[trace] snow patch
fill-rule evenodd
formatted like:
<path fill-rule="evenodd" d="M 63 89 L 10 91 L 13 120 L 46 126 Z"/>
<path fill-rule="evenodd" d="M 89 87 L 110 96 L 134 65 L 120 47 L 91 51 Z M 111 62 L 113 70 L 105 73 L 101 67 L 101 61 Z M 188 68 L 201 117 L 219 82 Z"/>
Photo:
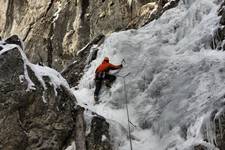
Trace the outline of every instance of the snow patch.
<path fill-rule="evenodd" d="M 24 77 L 28 83 L 27 90 L 28 91 L 37 89 L 35 87 L 35 85 L 31 79 L 28 74 L 28 67 L 32 70 L 39 81 L 44 89 L 45 91 L 47 88 L 45 82 L 43 78 L 46 77 L 48 77 L 50 81 L 54 88 L 55 94 L 57 97 L 57 88 L 60 88 L 60 86 L 64 86 L 66 88 L 70 91 L 70 88 L 66 80 L 62 77 L 60 73 L 59 73 L 55 70 L 46 66 L 42 66 L 33 64 L 29 61 L 26 55 L 22 49 L 18 45 L 12 44 L 3 44 L 0 46 L 4 49 L 0 51 L 0 55 L 4 54 L 6 52 L 11 50 L 15 50 L 15 49 L 19 51 L 22 57 L 24 64 L 24 75 L 20 75 L 19 78 L 22 83 Z M 43 100 L 46 104 L 46 101 L 44 97 L 44 92 L 43 94 Z M 2 43 L 4 43 L 3 41 Z"/>
<path fill-rule="evenodd" d="M 53 23 L 57 22 L 56 21 L 59 17 L 59 13 L 60 13 L 62 9 L 62 5 L 60 1 L 55 2 L 57 3 L 57 10 L 53 16 Z"/>
<path fill-rule="evenodd" d="M 167 6 L 171 5 L 172 2 L 175 2 L 175 0 L 170 0 L 162 7 L 164 8 L 169 7 Z"/>
<path fill-rule="evenodd" d="M 104 135 L 102 135 L 101 141 L 103 142 L 107 140 L 107 137 Z"/>
<path fill-rule="evenodd" d="M 71 142 L 73 143 L 64 150 L 76 150 L 76 147 L 75 142 Z"/>

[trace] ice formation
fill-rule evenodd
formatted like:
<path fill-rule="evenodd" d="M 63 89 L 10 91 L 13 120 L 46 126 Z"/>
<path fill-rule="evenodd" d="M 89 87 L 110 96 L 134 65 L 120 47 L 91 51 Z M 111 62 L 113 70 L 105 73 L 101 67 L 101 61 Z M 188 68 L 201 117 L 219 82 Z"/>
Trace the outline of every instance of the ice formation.
<path fill-rule="evenodd" d="M 209 45 L 211 39 L 220 19 L 217 15 L 220 4 L 212 0 L 181 0 L 178 6 L 165 12 L 160 18 L 137 30 L 131 30 L 115 33 L 109 36 L 100 48 L 97 59 L 92 62 L 81 80 L 79 85 L 79 89 L 74 91 L 79 103 L 87 104 L 90 109 L 105 117 L 111 125 L 111 133 L 113 142 L 115 147 L 121 150 L 129 150 L 129 141 L 127 137 L 127 124 L 123 86 L 123 79 L 118 76 L 116 81 L 110 90 L 103 87 L 100 97 L 101 103 L 98 105 L 94 105 L 93 95 L 94 87 L 94 74 L 96 68 L 102 61 L 105 56 L 109 57 L 111 62 L 119 65 L 124 58 L 126 63 L 121 71 L 117 72 L 117 75 L 123 75 L 129 72 L 132 74 L 126 78 L 126 84 L 131 121 L 136 126 L 132 126 L 132 140 L 134 149 L 149 150 L 186 150 L 193 149 L 193 146 L 200 144 L 212 149 L 216 149 L 211 141 L 205 143 L 202 131 L 202 127 L 211 121 L 207 119 L 213 110 L 217 109 L 221 112 L 221 105 L 224 101 L 225 87 L 225 73 L 222 71 L 225 66 L 225 53 L 221 51 L 212 50 Z M 208 137 L 215 140 L 212 132 L 213 128 L 209 124 Z"/>

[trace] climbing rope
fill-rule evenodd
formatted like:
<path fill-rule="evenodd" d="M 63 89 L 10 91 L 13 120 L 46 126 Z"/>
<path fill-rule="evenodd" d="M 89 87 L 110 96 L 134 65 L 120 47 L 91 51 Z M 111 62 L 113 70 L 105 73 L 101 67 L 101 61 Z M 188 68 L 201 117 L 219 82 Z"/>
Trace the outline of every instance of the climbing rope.
<path fill-rule="evenodd" d="M 129 111 L 128 104 L 127 92 L 126 87 L 126 77 L 130 75 L 130 72 L 124 75 L 120 75 L 116 74 L 119 73 L 121 69 L 115 74 L 113 75 L 117 75 L 115 76 L 119 77 L 123 78 L 123 82 L 124 86 L 123 85 L 124 90 L 124 94 L 126 106 L 127 117 L 128 127 L 128 133 L 130 144 L 130 149 L 133 150 L 132 143 L 131 133 L 131 129 L 130 125 L 135 126 L 133 127 L 137 127 L 130 121 Z M 127 65 L 126 64 L 126 63 L 125 59 L 122 59 L 121 64 Z"/>
<path fill-rule="evenodd" d="M 130 143 L 130 149 L 133 150 L 132 143 L 131 135 L 131 131 L 130 124 L 132 124 L 133 125 L 130 120 L 129 114 L 128 103 L 127 95 L 126 86 L 126 80 L 125 80 L 128 75 L 129 77 L 130 73 L 131 72 L 127 73 L 127 74 L 123 76 L 119 75 L 116 76 L 121 77 L 123 78 L 123 82 L 124 86 L 123 85 L 124 89 L 124 94 L 126 106 L 127 117 L 128 125 L 128 132 Z"/>

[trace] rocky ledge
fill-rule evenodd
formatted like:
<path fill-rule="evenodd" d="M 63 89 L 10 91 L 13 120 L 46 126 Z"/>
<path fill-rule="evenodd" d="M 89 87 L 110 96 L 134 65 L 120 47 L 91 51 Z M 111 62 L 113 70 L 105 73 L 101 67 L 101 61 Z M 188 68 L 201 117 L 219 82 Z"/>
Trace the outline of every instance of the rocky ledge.
<path fill-rule="evenodd" d="M 103 134 L 108 136 L 108 127 L 105 119 L 95 114 L 91 122 L 91 132 L 86 136 L 86 124 L 84 120 L 84 113 L 85 109 L 76 104 L 76 99 L 70 90 L 69 86 L 64 78 L 56 71 L 45 66 L 41 66 L 30 63 L 22 49 L 23 45 L 17 37 L 18 36 L 13 36 L 13 37 L 4 41 L 0 41 L 0 120 L 0 149 L 9 150 L 58 150 L 65 149 L 74 140 L 77 150 L 96 149 L 108 150 L 110 146 L 109 141 L 103 142 L 101 141 Z M 99 124 L 102 129 L 102 124 L 105 124 L 104 131 L 98 130 Z M 97 147 L 93 145 L 98 145 Z"/>

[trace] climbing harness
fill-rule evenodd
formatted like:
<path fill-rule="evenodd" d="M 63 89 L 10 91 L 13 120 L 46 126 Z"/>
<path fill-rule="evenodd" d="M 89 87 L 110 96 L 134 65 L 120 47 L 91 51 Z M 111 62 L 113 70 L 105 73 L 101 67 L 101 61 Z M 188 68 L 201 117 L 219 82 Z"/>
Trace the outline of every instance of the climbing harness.
<path fill-rule="evenodd" d="M 130 149 L 133 150 L 132 144 L 131 133 L 130 124 L 132 124 L 134 127 L 134 125 L 135 124 L 131 123 L 130 119 L 129 115 L 128 102 L 127 95 L 126 86 L 126 82 L 125 78 L 130 75 L 130 72 L 128 73 L 127 74 L 122 76 L 123 75 L 116 75 L 119 77 L 123 78 L 123 82 L 124 86 L 123 85 L 124 89 L 124 94 L 126 106 L 127 117 L 128 125 L 128 129 L 130 144 Z"/>

